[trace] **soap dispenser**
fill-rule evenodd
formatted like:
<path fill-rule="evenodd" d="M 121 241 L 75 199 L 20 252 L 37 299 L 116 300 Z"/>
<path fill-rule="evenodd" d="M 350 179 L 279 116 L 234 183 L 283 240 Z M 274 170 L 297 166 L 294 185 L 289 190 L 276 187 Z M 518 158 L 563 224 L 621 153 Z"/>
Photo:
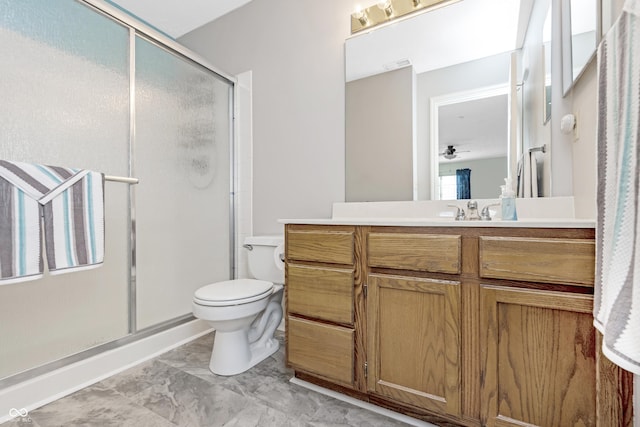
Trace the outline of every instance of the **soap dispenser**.
<path fill-rule="evenodd" d="M 500 186 L 501 188 L 501 197 L 500 195 L 501 202 L 502 220 L 508 220 L 513 221 L 517 220 L 516 203 L 515 196 L 516 196 L 515 192 L 512 187 L 511 178 L 505 178 L 505 185 Z"/>

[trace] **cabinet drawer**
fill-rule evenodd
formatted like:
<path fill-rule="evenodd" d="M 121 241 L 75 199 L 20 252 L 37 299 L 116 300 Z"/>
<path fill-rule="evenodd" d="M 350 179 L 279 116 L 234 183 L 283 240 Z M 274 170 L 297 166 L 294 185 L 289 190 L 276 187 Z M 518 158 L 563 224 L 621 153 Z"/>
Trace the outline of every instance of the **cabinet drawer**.
<path fill-rule="evenodd" d="M 531 281 L 547 283 L 574 284 L 592 287 L 594 283 L 595 257 L 595 244 L 593 240 L 579 239 L 550 239 L 528 238 L 492 237 L 480 237 L 479 245 L 480 267 L 480 276 L 484 278 L 492 278 Z"/>
<path fill-rule="evenodd" d="M 306 316 L 344 324 L 353 324 L 353 314 L 354 274 L 353 269 L 323 268 L 289 264 L 287 272 L 287 302 L 289 311 Z"/>
<path fill-rule="evenodd" d="M 337 382 L 348 387 L 352 387 L 354 382 L 354 329 L 322 324 L 293 317 L 289 317 L 287 327 L 288 361 L 294 368 L 303 370 Z"/>
<path fill-rule="evenodd" d="M 370 233 L 368 237 L 368 266 L 376 267 L 456 274 L 460 273 L 461 243 L 461 237 L 457 235 L 386 233 Z"/>
<path fill-rule="evenodd" d="M 354 231 L 288 231 L 286 250 L 288 260 L 296 260 L 321 262 L 352 265 L 354 262 Z"/>

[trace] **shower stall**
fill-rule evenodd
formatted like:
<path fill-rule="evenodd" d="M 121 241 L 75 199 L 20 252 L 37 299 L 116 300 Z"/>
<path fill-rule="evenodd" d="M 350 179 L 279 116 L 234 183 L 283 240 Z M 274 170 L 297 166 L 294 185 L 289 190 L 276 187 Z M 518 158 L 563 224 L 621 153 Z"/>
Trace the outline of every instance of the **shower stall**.
<path fill-rule="evenodd" d="M 105 181 L 105 260 L 101 268 L 61 275 L 48 275 L 38 280 L 0 286 L 0 388 L 155 332 L 191 320 L 191 301 L 195 289 L 212 282 L 233 277 L 233 107 L 234 81 L 159 32 L 140 23 L 101 0 L 0 0 L 0 159 L 96 170 L 108 175 L 138 178 L 139 184 Z"/>

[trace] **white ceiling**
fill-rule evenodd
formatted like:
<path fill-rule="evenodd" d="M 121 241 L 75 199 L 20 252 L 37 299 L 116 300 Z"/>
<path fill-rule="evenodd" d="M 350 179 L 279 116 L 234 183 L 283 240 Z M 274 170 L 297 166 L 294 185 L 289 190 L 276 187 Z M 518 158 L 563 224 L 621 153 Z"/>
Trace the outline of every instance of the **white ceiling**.
<path fill-rule="evenodd" d="M 508 125 L 508 100 L 506 94 L 442 106 L 438 109 L 439 125 L 439 152 L 442 153 L 449 145 L 453 145 L 456 150 L 457 157 L 452 160 L 448 160 L 443 157 L 439 158 L 441 163 L 463 161 L 477 160 L 485 158 L 507 157 Z"/>
<path fill-rule="evenodd" d="M 177 38 L 229 12 L 246 4 L 252 0 L 110 0 L 110 1 L 151 25 L 172 37 Z"/>

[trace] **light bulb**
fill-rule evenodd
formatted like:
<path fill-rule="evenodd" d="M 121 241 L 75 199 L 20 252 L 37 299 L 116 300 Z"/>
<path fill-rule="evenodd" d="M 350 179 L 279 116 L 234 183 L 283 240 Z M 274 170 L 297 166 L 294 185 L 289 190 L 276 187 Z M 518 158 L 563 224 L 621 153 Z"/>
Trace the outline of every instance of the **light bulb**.
<path fill-rule="evenodd" d="M 387 18 L 391 16 L 393 14 L 393 10 L 392 5 L 390 0 L 382 0 L 377 3 L 378 8 L 379 8 L 384 11 L 385 14 Z"/>
<path fill-rule="evenodd" d="M 356 5 L 356 7 L 355 11 L 352 16 L 358 20 L 361 26 L 367 26 L 369 22 L 368 19 L 366 12 L 362 10 L 362 9 L 360 5 Z"/>

